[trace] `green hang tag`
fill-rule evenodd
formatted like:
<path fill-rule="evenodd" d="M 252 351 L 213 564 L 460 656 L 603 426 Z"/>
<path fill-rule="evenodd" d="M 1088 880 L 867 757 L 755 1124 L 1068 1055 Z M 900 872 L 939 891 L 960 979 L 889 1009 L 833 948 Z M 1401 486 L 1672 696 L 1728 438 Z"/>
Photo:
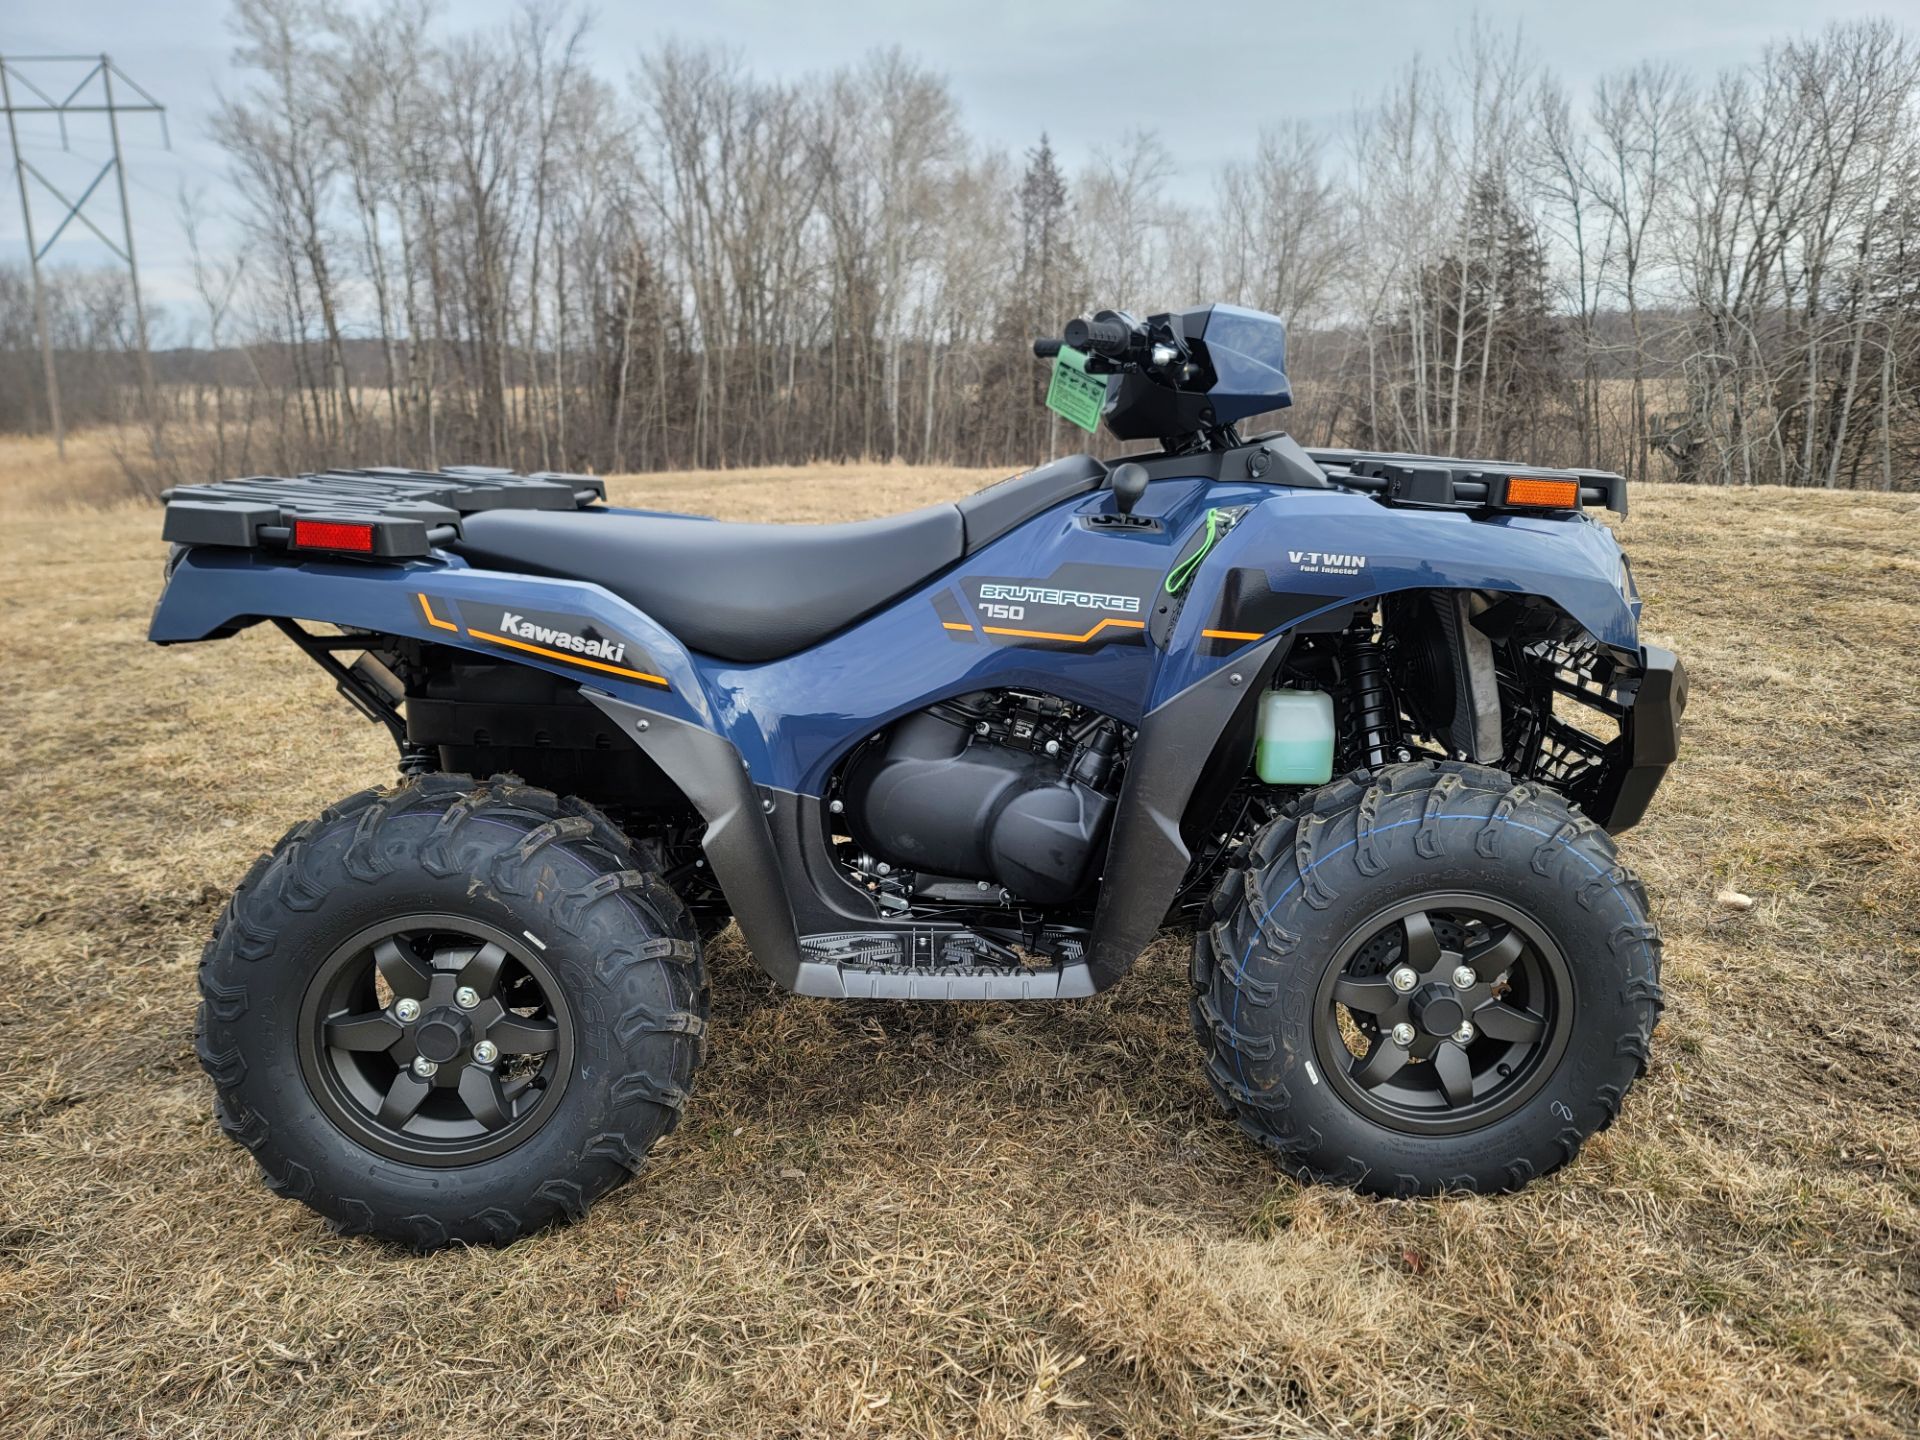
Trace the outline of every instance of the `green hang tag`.
<path fill-rule="evenodd" d="M 1106 396 L 1106 378 L 1087 374 L 1085 370 L 1086 354 L 1064 346 L 1058 351 L 1045 403 L 1047 407 L 1088 432 L 1097 431 Z"/>

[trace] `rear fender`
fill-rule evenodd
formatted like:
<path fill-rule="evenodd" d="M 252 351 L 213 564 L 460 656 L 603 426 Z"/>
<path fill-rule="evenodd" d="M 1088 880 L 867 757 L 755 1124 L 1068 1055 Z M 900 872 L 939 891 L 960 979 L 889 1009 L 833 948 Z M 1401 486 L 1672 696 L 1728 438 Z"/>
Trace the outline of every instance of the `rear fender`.
<path fill-rule="evenodd" d="M 295 564 L 261 558 L 252 552 L 190 549 L 178 558 L 152 619 L 149 638 L 162 645 L 217 638 L 260 620 L 297 619 L 415 638 L 549 671 L 580 684 L 583 696 L 599 708 L 677 785 L 707 823 L 702 843 L 757 960 L 776 981 L 793 989 L 801 963 L 792 910 L 760 799 L 734 743 L 715 731 L 708 694 L 684 647 L 647 615 L 596 585 L 476 569 L 461 563 L 382 566 L 313 560 Z"/>
<path fill-rule="evenodd" d="M 707 729 L 713 728 L 713 709 L 702 680 L 684 646 L 648 615 L 595 584 L 475 569 L 459 561 L 386 565 L 312 559 L 293 564 L 248 551 L 193 548 L 178 557 L 152 618 L 148 638 L 164 645 L 217 638 L 259 620 L 281 618 L 320 622 L 447 645 L 549 671 Z"/>

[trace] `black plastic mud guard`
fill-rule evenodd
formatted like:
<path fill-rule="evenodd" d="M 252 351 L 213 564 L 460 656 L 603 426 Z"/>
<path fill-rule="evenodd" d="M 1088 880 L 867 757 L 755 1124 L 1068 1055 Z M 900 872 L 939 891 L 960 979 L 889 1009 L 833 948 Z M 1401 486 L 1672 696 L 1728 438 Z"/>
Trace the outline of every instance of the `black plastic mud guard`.
<path fill-rule="evenodd" d="M 1252 646 L 1145 716 L 1134 743 L 1118 806 L 1090 938 L 1088 962 L 1095 989 L 1104 990 L 1117 983 L 1162 927 L 1189 867 L 1192 855 L 1182 834 L 1182 820 L 1202 774 L 1242 706 L 1251 707 L 1289 647 L 1291 635 L 1284 632 Z"/>
<path fill-rule="evenodd" d="M 1687 671 L 1673 652 L 1648 644 L 1641 649 L 1641 674 L 1632 706 L 1622 721 L 1622 739 L 1628 762 L 1620 774 L 1602 824 L 1611 833 L 1620 833 L 1642 819 L 1666 772 L 1678 755 L 1679 725 L 1690 693 Z"/>
<path fill-rule="evenodd" d="M 681 789 L 706 821 L 703 849 L 752 954 L 769 977 L 789 991 L 797 988 L 803 957 L 775 843 L 759 797 L 736 747 L 716 733 L 583 686 L 580 693 L 610 717 Z"/>

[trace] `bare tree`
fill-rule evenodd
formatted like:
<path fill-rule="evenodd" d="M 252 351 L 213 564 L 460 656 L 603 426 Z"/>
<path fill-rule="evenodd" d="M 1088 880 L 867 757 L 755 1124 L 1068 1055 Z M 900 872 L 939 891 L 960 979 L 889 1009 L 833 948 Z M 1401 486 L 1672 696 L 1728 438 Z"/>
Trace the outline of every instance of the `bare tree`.
<path fill-rule="evenodd" d="M 1110 308 L 1146 307 L 1166 285 L 1164 243 L 1174 213 L 1163 197 L 1164 187 L 1173 172 L 1172 159 L 1153 132 L 1141 130 L 1125 133 L 1115 146 L 1099 148 L 1078 179 L 1074 221 L 1077 250 L 1085 266 L 1085 279 L 1090 291 Z"/>
<path fill-rule="evenodd" d="M 1682 76 L 1669 65 L 1645 64 L 1623 75 L 1602 79 L 1595 102 L 1597 153 L 1586 183 L 1596 205 L 1607 215 L 1618 246 L 1620 289 L 1631 333 L 1632 388 L 1628 447 L 1624 461 L 1629 474 L 1645 474 L 1648 428 L 1646 377 L 1648 358 L 1645 324 L 1645 287 L 1651 260 L 1654 221 L 1663 213 L 1679 138 L 1690 118 L 1690 94 Z"/>
<path fill-rule="evenodd" d="M 1340 184 L 1326 169 L 1324 141 L 1302 122 L 1261 130 L 1251 160 L 1228 165 L 1221 174 L 1213 225 L 1222 298 L 1232 299 L 1279 315 L 1293 328 L 1326 317 L 1328 304 L 1349 263 L 1352 235 Z"/>

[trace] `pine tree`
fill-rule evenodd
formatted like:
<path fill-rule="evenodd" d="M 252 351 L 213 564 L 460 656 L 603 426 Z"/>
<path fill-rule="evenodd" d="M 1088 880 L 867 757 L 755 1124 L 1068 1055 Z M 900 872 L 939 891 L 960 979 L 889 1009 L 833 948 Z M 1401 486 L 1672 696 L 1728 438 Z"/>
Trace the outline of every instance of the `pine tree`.
<path fill-rule="evenodd" d="M 1055 419 L 1043 406 L 1051 366 L 1030 359 L 1027 347 L 1034 337 L 1055 335 L 1076 309 L 1080 265 L 1069 234 L 1071 214 L 1068 184 L 1045 132 L 1037 147 L 1027 152 L 1027 166 L 1015 196 L 1020 250 L 1013 291 L 1001 312 L 995 330 L 999 354 L 990 368 L 997 371 L 1002 363 L 1024 378 L 1000 388 L 989 374 L 987 390 L 1012 396 L 1009 435 L 1025 434 L 1040 446 L 1057 437 Z"/>

